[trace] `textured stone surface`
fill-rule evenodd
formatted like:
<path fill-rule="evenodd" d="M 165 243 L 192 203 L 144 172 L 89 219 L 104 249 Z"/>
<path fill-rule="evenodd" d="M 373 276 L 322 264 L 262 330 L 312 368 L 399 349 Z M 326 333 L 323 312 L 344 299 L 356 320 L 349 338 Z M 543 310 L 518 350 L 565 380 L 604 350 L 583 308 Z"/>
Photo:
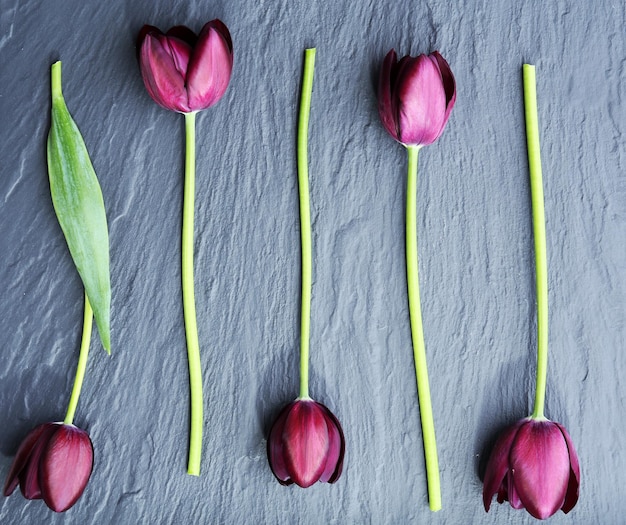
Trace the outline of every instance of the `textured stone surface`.
<path fill-rule="evenodd" d="M 62 419 L 73 379 L 82 319 L 82 291 L 50 202 L 44 145 L 49 124 L 49 66 L 62 58 L 65 98 L 84 137 L 103 188 L 110 228 L 113 293 L 111 358 L 105 356 L 95 336 L 76 422 L 90 431 L 95 447 L 95 467 L 88 488 L 74 509 L 56 516 L 41 502 L 27 502 L 18 494 L 0 500 L 0 523 L 446 523 L 532 523 L 530 515 L 497 504 L 485 515 L 478 472 L 487 447 L 499 429 L 529 413 L 534 383 L 535 299 L 530 200 L 524 131 L 521 64 L 536 62 L 544 173 L 550 291 L 550 354 L 546 415 L 567 425 L 580 453 L 583 477 L 579 504 L 570 515 L 557 514 L 551 522 L 623 524 L 626 506 L 623 496 L 626 469 L 624 401 L 626 286 L 626 184 L 625 180 L 626 10 L 623 2 L 422 2 L 158 1 L 108 2 L 3 0 L 0 15 L 0 112 L 2 116 L 0 198 L 0 338 L 3 358 L 0 370 L 0 472 L 5 476 L 21 438 L 38 422 Z M 183 118 L 158 107 L 145 92 L 135 60 L 134 37 L 145 22 L 166 28 L 183 22 L 196 30 L 216 16 L 232 29 L 236 66 L 225 98 L 198 117 L 196 240 L 196 293 L 206 401 L 204 453 L 201 478 L 187 476 L 188 383 L 180 290 L 179 242 L 182 198 Z M 443 511 L 432 515 L 428 509 L 405 288 L 404 243 L 405 153 L 383 130 L 376 111 L 375 81 L 380 61 L 391 46 L 401 54 L 441 50 L 457 77 L 458 101 L 442 138 L 420 155 L 419 216 L 420 273 L 425 331 L 442 477 Z M 297 394 L 300 255 L 295 152 L 296 118 L 304 47 L 318 47 L 310 130 L 310 165 L 314 254 L 311 348 L 311 394 L 333 410 L 344 425 L 347 447 L 344 474 L 336 485 L 317 485 L 307 490 L 279 486 L 266 464 L 265 437 L 276 412 Z"/>

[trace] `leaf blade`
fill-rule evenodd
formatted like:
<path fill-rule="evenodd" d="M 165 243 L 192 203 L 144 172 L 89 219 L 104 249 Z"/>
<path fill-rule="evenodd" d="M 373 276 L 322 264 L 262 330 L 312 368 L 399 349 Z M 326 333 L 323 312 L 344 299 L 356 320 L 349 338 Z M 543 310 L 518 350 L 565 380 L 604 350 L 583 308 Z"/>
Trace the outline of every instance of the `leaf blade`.
<path fill-rule="evenodd" d="M 51 126 L 47 143 L 47 156 L 51 195 L 55 211 L 73 260 L 85 288 L 86 293 L 93 310 L 97 328 L 104 348 L 110 354 L 110 306 L 111 296 L 109 266 L 109 249 L 108 230 L 104 202 L 100 186 L 80 131 L 69 113 L 62 94 L 61 81 L 61 61 L 52 65 L 52 99 Z"/>

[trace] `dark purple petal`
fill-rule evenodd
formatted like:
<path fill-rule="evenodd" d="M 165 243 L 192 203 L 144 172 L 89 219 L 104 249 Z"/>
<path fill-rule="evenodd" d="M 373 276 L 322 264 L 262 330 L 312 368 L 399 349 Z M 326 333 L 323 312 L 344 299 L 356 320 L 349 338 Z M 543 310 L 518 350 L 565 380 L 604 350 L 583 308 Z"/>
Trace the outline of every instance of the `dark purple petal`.
<path fill-rule="evenodd" d="M 504 481 L 507 485 L 507 498 L 512 508 L 519 510 L 524 508 L 524 506 L 520 499 L 516 488 L 514 482 L 514 478 L 512 473 L 508 472 L 506 476 Z"/>
<path fill-rule="evenodd" d="M 400 110 L 402 103 L 398 91 L 399 84 L 405 73 L 418 59 L 418 57 L 404 56 L 397 63 L 393 64 L 390 81 L 392 102 L 392 112 L 395 125 L 395 133 L 398 138 L 396 139 L 401 142 L 402 131 L 400 125 Z"/>
<path fill-rule="evenodd" d="M 557 425 L 550 421 L 531 420 L 520 428 L 511 447 L 510 460 L 511 474 L 520 499 L 529 513 L 539 519 L 545 519 L 551 516 L 563 506 L 569 479 L 570 469 L 570 462 L 567 444 L 561 431 Z"/>
<path fill-rule="evenodd" d="M 200 32 L 197 43 L 193 50 L 189 65 L 187 79 L 187 89 L 189 100 L 189 106 L 193 111 L 205 109 L 213 105 L 222 97 L 226 90 L 230 79 L 233 63 L 232 42 L 226 26 L 220 20 L 215 20 L 206 24 Z"/>
<path fill-rule="evenodd" d="M 153 100 L 166 109 L 179 112 L 190 112 L 189 105 L 183 77 L 177 68 L 170 46 L 165 36 L 148 33 L 144 39 L 140 51 L 140 67 L 145 86 Z M 179 53 L 182 46 L 177 46 Z"/>
<path fill-rule="evenodd" d="M 393 110 L 392 95 L 392 72 L 397 60 L 396 54 L 393 48 L 386 56 L 383 62 L 379 77 L 378 92 L 378 108 L 381 121 L 386 130 L 395 140 L 399 141 L 399 137 L 395 118 L 395 114 Z"/>
<path fill-rule="evenodd" d="M 175 26 L 168 30 L 166 34 L 167 37 L 172 37 L 176 38 L 185 42 L 192 48 L 194 47 L 197 41 L 198 37 L 192 30 L 185 26 Z"/>
<path fill-rule="evenodd" d="M 268 459 L 272 472 L 281 484 L 285 485 L 289 485 L 293 483 L 289 476 L 285 462 L 284 457 L 283 436 L 285 423 L 288 414 L 294 403 L 291 403 L 283 409 L 273 424 L 268 437 L 267 448 Z"/>
<path fill-rule="evenodd" d="M 345 455 L 345 441 L 341 425 L 338 420 L 330 410 L 322 404 L 318 403 L 323 409 L 325 413 L 329 437 L 329 442 L 328 451 L 325 469 L 320 478 L 322 482 L 334 483 L 340 476 L 342 472 L 344 453 Z"/>
<path fill-rule="evenodd" d="M 485 510 L 488 512 L 490 507 L 492 498 L 494 494 L 498 493 L 498 501 L 501 503 L 508 498 L 507 488 L 508 482 L 505 485 L 505 478 L 509 470 L 509 455 L 512 444 L 521 425 L 528 421 L 527 419 L 522 419 L 504 431 L 498 438 L 490 455 L 485 472 L 483 491 L 483 501 Z"/>
<path fill-rule="evenodd" d="M 23 440 L 19 447 L 8 474 L 4 487 L 4 496 L 8 496 L 12 494 L 19 482 L 19 476 L 27 467 L 30 461 L 34 449 L 38 441 L 45 431 L 51 427 L 55 423 L 44 423 L 34 428 Z"/>
<path fill-rule="evenodd" d="M 435 50 L 431 55 L 436 60 L 441 74 L 444 90 L 446 97 L 446 109 L 443 123 L 440 135 L 448 120 L 451 111 L 456 101 L 456 85 L 454 76 L 446 60 Z"/>
<path fill-rule="evenodd" d="M 49 423 L 40 436 L 32 450 L 28 463 L 19 475 L 20 481 L 20 489 L 23 495 L 27 499 L 42 499 L 39 475 L 39 468 L 42 456 L 44 455 L 51 437 L 63 425 L 60 423 Z"/>
<path fill-rule="evenodd" d="M 561 431 L 566 442 L 568 450 L 570 465 L 570 473 L 569 480 L 564 503 L 561 510 L 565 513 L 568 513 L 577 503 L 579 495 L 580 473 L 580 469 L 578 457 L 573 443 L 567 431 L 562 425 L 555 423 Z"/>
<path fill-rule="evenodd" d="M 136 51 L 137 59 L 140 60 L 140 51 L 146 36 L 151 33 L 154 36 L 161 35 L 163 34 L 157 27 L 149 25 L 144 25 L 141 29 L 136 40 Z"/>
<path fill-rule="evenodd" d="M 293 405 L 287 416 L 283 433 L 283 442 L 285 463 L 291 478 L 295 483 L 304 488 L 308 487 L 318 481 L 325 469 L 329 445 L 329 436 L 324 411 L 312 400 L 300 400 Z"/>
<path fill-rule="evenodd" d="M 73 506 L 83 492 L 91 475 L 93 464 L 93 448 L 90 438 L 86 432 L 72 425 L 63 424 L 49 439 L 48 444 L 39 464 L 39 479 L 42 496 L 48 507 L 56 512 L 62 512 Z"/>
<path fill-rule="evenodd" d="M 410 62 L 399 74 L 396 96 L 399 103 L 398 110 L 398 120 L 401 143 L 409 145 L 429 145 L 437 139 L 441 131 L 446 108 L 446 99 L 440 72 L 435 60 L 421 54 L 417 59 Z"/>

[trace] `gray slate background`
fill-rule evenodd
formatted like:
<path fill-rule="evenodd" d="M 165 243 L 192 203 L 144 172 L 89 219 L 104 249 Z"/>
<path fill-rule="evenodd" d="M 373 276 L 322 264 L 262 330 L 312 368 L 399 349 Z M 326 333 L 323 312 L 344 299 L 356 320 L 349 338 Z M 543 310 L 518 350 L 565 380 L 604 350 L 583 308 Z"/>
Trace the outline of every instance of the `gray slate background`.
<path fill-rule="evenodd" d="M 446 523 L 533 523 L 528 514 L 497 504 L 485 515 L 478 472 L 486 448 L 499 430 L 530 412 L 534 383 L 535 313 L 534 266 L 523 112 L 521 64 L 536 63 L 545 188 L 550 286 L 550 355 L 546 415 L 568 427 L 580 455 L 583 477 L 579 504 L 569 515 L 557 514 L 551 522 L 621 524 L 626 520 L 623 387 L 626 295 L 625 198 L 626 7 L 621 1 L 571 2 L 429 2 L 153 1 L 3 0 L 0 17 L 0 160 L 0 342 L 3 357 L 0 369 L 0 471 L 4 479 L 21 438 L 37 423 L 62 419 L 73 380 L 82 320 L 82 290 L 50 203 L 44 145 L 49 125 L 49 66 L 62 58 L 65 97 L 91 154 L 106 200 L 111 240 L 113 354 L 108 359 L 95 336 L 76 422 L 91 433 L 97 455 L 93 475 L 80 502 L 65 515 L 55 515 L 40 502 L 27 502 L 18 494 L 0 500 L 0 523 L 148 524 L 195 523 Z M 196 292 L 206 400 L 204 453 L 201 478 L 187 476 L 188 383 L 180 290 L 179 253 L 184 139 L 182 117 L 157 107 L 144 90 L 135 59 L 134 38 L 144 22 L 163 28 L 182 23 L 196 30 L 217 16 L 231 29 L 236 57 L 232 80 L 224 99 L 197 118 Z M 379 124 L 374 90 L 380 62 L 392 46 L 401 54 L 441 50 L 457 76 L 458 100 L 442 138 L 420 154 L 419 213 L 420 272 L 425 331 L 442 477 L 443 511 L 433 515 L 428 509 L 405 287 L 404 242 L 405 154 Z M 267 466 L 265 437 L 278 410 L 297 395 L 300 257 L 295 148 L 297 109 L 304 47 L 318 47 L 310 129 L 310 163 L 314 256 L 311 350 L 311 394 L 335 412 L 344 426 L 347 444 L 344 474 L 335 485 L 318 484 L 306 490 L 279 486 Z"/>

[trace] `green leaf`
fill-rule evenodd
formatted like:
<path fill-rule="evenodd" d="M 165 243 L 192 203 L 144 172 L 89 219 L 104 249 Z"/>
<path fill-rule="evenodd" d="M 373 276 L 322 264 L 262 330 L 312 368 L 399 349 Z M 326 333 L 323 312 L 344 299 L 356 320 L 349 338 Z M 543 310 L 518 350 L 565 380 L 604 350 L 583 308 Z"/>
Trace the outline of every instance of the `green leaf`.
<path fill-rule="evenodd" d="M 111 297 L 109 267 L 109 247 L 107 223 L 102 192 L 82 137 L 66 106 L 62 93 L 61 80 L 61 61 L 52 64 L 52 102 L 51 125 L 47 145 L 47 158 L 52 200 L 57 217 L 66 239 L 73 260 L 82 280 L 89 302 L 92 306 L 97 327 L 105 350 L 110 353 L 110 301 Z"/>

